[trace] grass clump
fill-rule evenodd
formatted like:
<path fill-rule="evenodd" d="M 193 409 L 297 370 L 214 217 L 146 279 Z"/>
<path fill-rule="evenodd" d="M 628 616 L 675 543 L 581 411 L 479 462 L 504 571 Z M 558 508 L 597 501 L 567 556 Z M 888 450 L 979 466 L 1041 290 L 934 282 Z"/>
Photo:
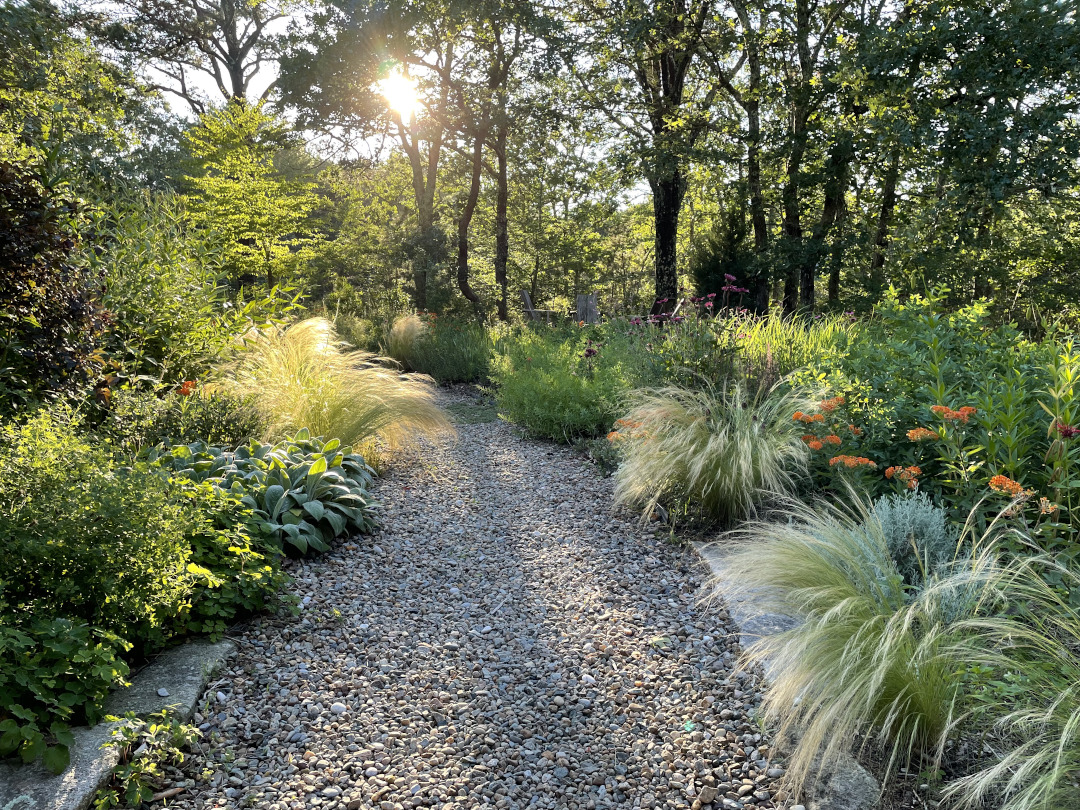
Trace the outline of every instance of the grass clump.
<path fill-rule="evenodd" d="M 948 739 L 962 713 L 964 676 L 956 645 L 963 637 L 962 626 L 980 607 L 984 587 L 996 568 L 988 551 L 930 571 L 914 586 L 907 584 L 890 552 L 889 535 L 869 504 L 859 502 L 852 512 L 824 504 L 790 506 L 783 521 L 753 523 L 735 534 L 736 545 L 724 563 L 733 588 L 725 588 L 725 597 L 751 593 L 760 610 L 792 616 L 800 621 L 794 629 L 762 639 L 745 652 L 750 662 L 769 662 L 774 679 L 765 701 L 766 718 L 777 723 L 780 739 L 798 731 L 787 774 L 797 793 L 809 779 L 833 765 L 840 753 L 851 749 L 857 739 L 880 742 L 890 756 L 890 764 L 919 762 L 920 769 L 938 770 Z"/>
<path fill-rule="evenodd" d="M 397 318 L 385 333 L 382 345 L 383 353 L 397 362 L 406 370 L 415 370 L 414 364 L 417 346 L 422 337 L 426 335 L 429 327 L 428 322 L 415 314 L 408 314 Z"/>
<path fill-rule="evenodd" d="M 774 389 L 752 398 L 741 384 L 731 383 L 724 386 L 693 390 L 673 387 L 633 394 L 632 407 L 609 438 L 623 445 L 623 458 L 615 477 L 615 496 L 618 503 L 644 505 L 647 515 L 660 504 L 691 505 L 706 517 L 726 522 L 748 517 L 766 497 L 791 491 L 809 453 L 790 415 L 804 399 L 798 394 Z"/>
<path fill-rule="evenodd" d="M 402 373 L 379 363 L 376 356 L 367 352 L 343 350 L 331 324 L 323 318 L 311 318 L 279 330 L 265 330 L 251 334 L 227 371 L 230 377 L 223 386 L 242 396 L 251 398 L 268 423 L 267 439 L 277 439 L 307 428 L 312 435 L 338 439 L 353 446 L 379 439 L 393 446 L 424 436 L 434 438 L 453 430 L 449 420 L 436 404 L 430 378 Z"/>

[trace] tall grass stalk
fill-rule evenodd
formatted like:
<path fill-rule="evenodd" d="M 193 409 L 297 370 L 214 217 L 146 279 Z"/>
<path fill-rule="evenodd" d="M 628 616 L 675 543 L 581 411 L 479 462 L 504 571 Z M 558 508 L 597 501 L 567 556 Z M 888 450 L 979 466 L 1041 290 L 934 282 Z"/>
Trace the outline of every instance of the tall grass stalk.
<path fill-rule="evenodd" d="M 1003 810 L 1074 810 L 1080 806 L 1080 610 L 1071 597 L 1080 592 L 1080 574 L 1073 563 L 1068 564 L 1044 555 L 1020 558 L 998 572 L 990 586 L 999 603 L 1010 607 L 989 617 L 976 617 L 962 624 L 964 636 L 957 653 L 969 665 L 986 667 L 1010 684 L 1002 691 L 985 693 L 980 717 L 993 720 L 988 748 L 996 753 L 993 762 L 979 771 L 947 784 L 944 796 L 960 808 L 993 807 Z"/>
<path fill-rule="evenodd" d="M 397 318 L 385 333 L 382 347 L 385 355 L 396 361 L 406 370 L 414 370 L 414 363 L 416 356 L 417 345 L 428 331 L 428 324 L 415 314 L 409 314 Z"/>
<path fill-rule="evenodd" d="M 453 431 L 449 420 L 436 404 L 430 378 L 398 372 L 379 363 L 376 355 L 359 351 L 344 352 L 331 324 L 323 318 L 311 318 L 281 330 L 266 330 L 249 335 L 236 359 L 224 370 L 227 378 L 223 386 L 252 399 L 269 424 L 267 439 L 277 439 L 306 427 L 313 435 L 339 439 L 346 444 L 355 445 L 379 439 L 392 447 L 422 436 L 433 438 Z"/>
<path fill-rule="evenodd" d="M 788 631 L 763 638 L 744 652 L 749 662 L 768 663 L 774 677 L 764 704 L 766 719 L 778 725 L 778 738 L 797 737 L 787 775 L 795 792 L 830 766 L 860 738 L 879 741 L 889 753 L 891 763 L 917 761 L 921 767 L 937 768 L 958 717 L 961 681 L 955 649 L 961 634 L 961 622 L 977 612 L 983 590 L 995 567 L 993 554 L 985 549 L 928 576 L 918 588 L 907 587 L 890 554 L 886 536 L 870 505 L 853 497 L 857 505 L 848 510 L 825 504 L 791 504 L 779 521 L 753 523 L 731 536 L 735 544 L 726 562 L 725 597 L 752 596 L 752 603 L 763 612 L 794 616 L 800 624 Z"/>
<path fill-rule="evenodd" d="M 744 375 L 751 378 L 774 380 L 804 366 L 812 360 L 828 356 L 844 346 L 855 335 L 856 324 L 841 316 L 829 316 L 810 321 L 800 318 L 786 318 L 774 315 L 764 317 L 737 317 L 727 326 L 736 332 L 737 360 Z"/>
<path fill-rule="evenodd" d="M 707 387 L 698 391 L 673 387 L 637 393 L 631 396 L 632 408 L 622 422 L 626 426 L 625 455 L 615 477 L 615 496 L 618 503 L 644 504 L 647 515 L 662 501 L 693 505 L 708 516 L 727 522 L 748 517 L 766 497 L 792 491 L 798 473 L 804 469 L 809 451 L 799 437 L 799 425 L 790 418 L 797 409 L 808 407 L 805 396 L 775 388 L 751 398 L 743 385 L 729 383 L 723 387 Z"/>

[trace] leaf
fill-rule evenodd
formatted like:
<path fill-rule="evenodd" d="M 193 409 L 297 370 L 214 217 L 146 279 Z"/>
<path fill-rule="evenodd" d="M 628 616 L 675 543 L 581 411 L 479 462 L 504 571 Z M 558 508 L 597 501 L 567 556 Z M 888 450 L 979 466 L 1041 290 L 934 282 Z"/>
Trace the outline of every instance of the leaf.
<path fill-rule="evenodd" d="M 325 506 L 319 500 L 312 500 L 303 505 L 304 510 L 314 519 L 317 521 L 322 520 L 326 512 Z"/>
<path fill-rule="evenodd" d="M 264 502 L 269 512 L 273 514 L 279 501 L 285 493 L 285 488 L 280 485 L 276 484 L 267 488 L 264 497 Z"/>
<path fill-rule="evenodd" d="M 307 473 L 307 478 L 311 478 L 326 472 L 328 467 L 326 456 L 320 456 L 311 466 Z"/>
<path fill-rule="evenodd" d="M 51 773 L 60 774 L 64 772 L 70 765 L 70 751 L 67 745 L 56 745 L 48 748 L 45 752 L 42 760 L 43 764 Z"/>

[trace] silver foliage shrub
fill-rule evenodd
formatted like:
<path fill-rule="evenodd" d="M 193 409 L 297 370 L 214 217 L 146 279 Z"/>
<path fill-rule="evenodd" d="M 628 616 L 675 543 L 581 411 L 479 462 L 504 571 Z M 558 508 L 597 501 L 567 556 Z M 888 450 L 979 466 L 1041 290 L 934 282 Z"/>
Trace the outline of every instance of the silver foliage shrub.
<path fill-rule="evenodd" d="M 957 551 L 957 533 L 947 525 L 945 509 L 935 505 L 926 493 L 915 491 L 902 494 L 887 495 L 877 500 L 872 507 L 871 518 L 879 522 L 890 553 L 906 583 L 919 586 L 926 579 L 941 571 L 953 561 Z"/>

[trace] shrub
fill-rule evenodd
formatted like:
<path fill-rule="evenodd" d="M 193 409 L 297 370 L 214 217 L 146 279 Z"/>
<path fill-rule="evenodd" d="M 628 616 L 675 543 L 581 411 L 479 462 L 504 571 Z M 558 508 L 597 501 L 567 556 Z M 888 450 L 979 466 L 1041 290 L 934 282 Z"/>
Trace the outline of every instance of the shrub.
<path fill-rule="evenodd" d="M 748 516 L 765 497 L 791 491 L 808 452 L 790 415 L 801 398 L 775 389 L 752 399 L 743 386 L 733 383 L 718 389 L 691 390 L 672 388 L 635 393 L 629 413 L 617 424 L 623 428 L 609 438 L 623 443 L 623 459 L 615 475 L 615 496 L 618 503 L 644 504 L 648 515 L 660 502 L 691 506 L 709 517 L 729 522 Z"/>
<path fill-rule="evenodd" d="M 308 428 L 314 436 L 334 437 L 349 445 L 379 439 L 392 445 L 453 431 L 449 421 L 436 404 L 429 378 L 397 372 L 379 364 L 375 355 L 357 351 L 343 351 L 328 320 L 313 317 L 284 329 L 264 330 L 251 334 L 237 357 L 228 367 L 221 389 L 252 400 L 270 428 L 264 435 L 278 437 Z"/>
<path fill-rule="evenodd" d="M 243 398 L 224 391 L 211 392 L 193 382 L 186 382 L 172 390 L 159 394 L 126 390 L 116 391 L 103 421 L 94 429 L 127 452 L 134 453 L 162 442 L 169 444 L 187 444 L 198 441 L 231 449 L 264 434 L 266 426 L 250 397 Z"/>
<path fill-rule="evenodd" d="M 801 731 L 787 771 L 796 792 L 816 768 L 826 769 L 859 738 L 881 741 L 893 760 L 920 762 L 920 768 L 936 769 L 955 720 L 964 677 L 954 648 L 963 635 L 960 624 L 978 611 L 980 595 L 993 570 L 993 557 L 987 552 L 925 580 L 917 589 L 907 586 L 889 552 L 888 538 L 867 504 L 860 504 L 852 514 L 827 505 L 790 507 L 784 521 L 751 524 L 735 535 L 735 546 L 724 564 L 733 586 L 724 596 L 752 595 L 757 608 L 798 618 L 798 627 L 763 639 L 744 652 L 750 661 L 769 662 L 774 679 L 765 699 L 766 716 L 778 722 L 781 739 L 796 728 Z"/>
<path fill-rule="evenodd" d="M 171 475 L 197 482 L 209 482 L 223 491 L 238 496 L 241 504 L 251 510 L 253 535 L 279 552 L 285 546 L 303 555 L 310 550 L 326 551 L 331 540 L 351 530 L 368 532 L 374 525 L 374 506 L 368 494 L 374 474 L 361 457 L 335 439 L 325 443 L 311 438 L 306 430 L 275 445 L 265 445 L 255 442 L 231 452 L 200 443 L 168 449 L 158 448 L 149 454 L 150 464 L 169 471 Z"/>
<path fill-rule="evenodd" d="M 3 597 L 15 622 L 57 615 L 111 631 L 145 647 L 160 643 L 170 633 L 170 621 L 183 611 L 193 585 L 187 566 L 191 550 L 186 540 L 186 527 L 197 518 L 193 508 L 176 497 L 168 482 L 155 472 L 117 466 L 106 450 L 79 436 L 71 416 L 40 413 L 22 425 L 9 425 L 0 430 L 0 549 L 7 566 Z"/>
<path fill-rule="evenodd" d="M 129 670 L 120 656 L 131 646 L 116 634 L 63 618 L 39 618 L 16 627 L 0 605 L 0 728 L 0 757 L 18 754 L 26 763 L 42 757 L 46 768 L 59 774 L 69 763 L 69 747 L 74 741 L 67 726 L 71 722 L 95 722 L 100 718 L 99 706 L 113 686 L 122 683 Z M 0 593 L 5 589 L 0 581 Z"/>
<path fill-rule="evenodd" d="M 99 326 L 99 314 L 91 303 L 86 269 L 76 258 L 79 218 L 77 201 L 62 189 L 49 187 L 44 177 L 32 166 L 0 159 L 0 412 L 14 410 L 35 399 L 84 381 L 93 369 L 93 338 Z"/>
<path fill-rule="evenodd" d="M 916 586 L 945 570 L 957 554 L 957 532 L 947 524 L 945 510 L 935 505 L 925 493 L 915 491 L 881 497 L 874 503 L 870 518 L 879 522 L 890 555 L 906 584 Z"/>
<path fill-rule="evenodd" d="M 629 348 L 630 343 L 615 337 L 604 339 L 605 330 L 591 327 L 551 330 L 524 328 L 502 336 L 497 343 L 490 374 L 497 386 L 496 395 L 500 413 L 535 436 L 564 442 L 605 435 L 622 408 L 624 398 L 633 387 L 647 378 L 648 369 Z"/>
<path fill-rule="evenodd" d="M 441 384 L 479 382 L 487 376 L 493 344 L 486 330 L 481 324 L 454 321 L 449 319 L 437 319 L 414 341 L 409 358 L 409 366 L 412 370 L 429 375 Z"/>

